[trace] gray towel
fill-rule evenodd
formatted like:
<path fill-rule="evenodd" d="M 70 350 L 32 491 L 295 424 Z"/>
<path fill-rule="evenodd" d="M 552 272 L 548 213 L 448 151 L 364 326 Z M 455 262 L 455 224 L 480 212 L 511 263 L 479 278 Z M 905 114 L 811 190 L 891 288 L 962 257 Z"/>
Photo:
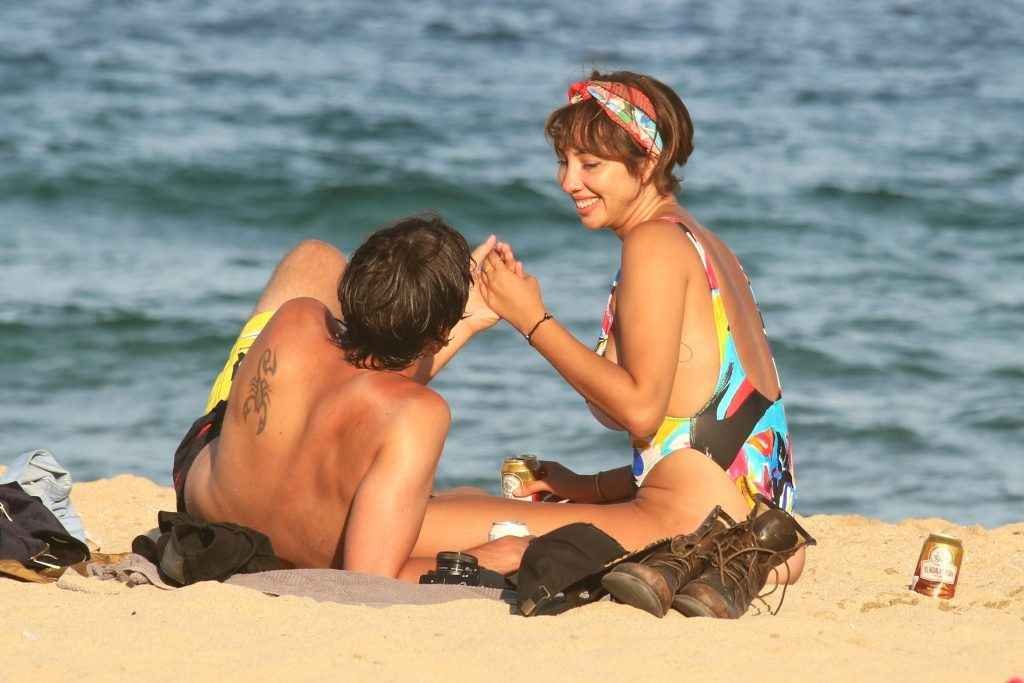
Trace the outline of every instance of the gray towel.
<path fill-rule="evenodd" d="M 86 561 L 85 566 L 89 576 L 103 580 L 115 580 L 130 586 L 141 585 L 152 585 L 162 590 L 174 590 L 176 587 L 166 584 L 161 578 L 157 568 L 154 564 L 142 556 L 134 553 L 128 553 L 118 556 L 108 556 L 112 559 L 119 559 L 115 562 L 93 561 Z"/>
<path fill-rule="evenodd" d="M 275 596 L 309 597 L 317 601 L 384 607 L 401 604 L 434 604 L 463 599 L 483 599 L 502 600 L 510 604 L 515 604 L 515 593 L 495 588 L 432 584 L 426 585 L 412 584 L 389 578 L 333 569 L 297 569 L 269 571 L 251 574 L 237 574 L 227 579 L 224 583 L 252 588 Z"/>

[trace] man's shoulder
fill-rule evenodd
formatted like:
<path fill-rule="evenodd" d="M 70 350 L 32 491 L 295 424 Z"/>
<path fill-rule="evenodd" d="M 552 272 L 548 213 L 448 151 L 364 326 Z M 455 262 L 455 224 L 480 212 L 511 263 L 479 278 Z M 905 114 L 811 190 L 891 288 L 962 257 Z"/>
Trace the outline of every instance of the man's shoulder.
<path fill-rule="evenodd" d="M 301 297 L 287 301 L 278 308 L 273 317 L 272 321 L 280 325 L 323 324 L 332 317 L 330 311 L 325 304 L 315 298 L 307 297 Z"/>
<path fill-rule="evenodd" d="M 289 347 L 300 346 L 306 348 L 314 348 L 318 342 L 334 345 L 330 327 L 335 322 L 330 310 L 321 302 L 312 298 L 296 298 L 286 302 L 277 309 L 261 336 L 265 335 L 265 339 L 272 339 L 274 344 Z"/>
<path fill-rule="evenodd" d="M 436 448 L 436 455 L 440 455 L 440 448 L 446 437 L 451 425 L 451 413 L 447 402 L 436 392 L 420 384 L 419 389 L 413 388 L 400 400 L 393 402 L 387 410 L 388 414 L 382 426 L 382 443 L 395 452 L 406 452 L 417 459 Z"/>
<path fill-rule="evenodd" d="M 364 384 L 360 389 L 372 394 L 383 404 L 388 406 L 388 410 L 398 419 L 425 417 L 439 419 L 450 419 L 450 410 L 447 402 L 439 393 L 428 387 L 403 376 L 388 372 L 369 371 L 358 378 Z"/>

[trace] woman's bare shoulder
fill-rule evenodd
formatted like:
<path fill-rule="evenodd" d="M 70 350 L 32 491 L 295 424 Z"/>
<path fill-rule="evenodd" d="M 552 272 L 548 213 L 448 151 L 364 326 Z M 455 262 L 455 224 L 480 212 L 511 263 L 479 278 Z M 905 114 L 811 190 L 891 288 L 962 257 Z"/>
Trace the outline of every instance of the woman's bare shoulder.
<path fill-rule="evenodd" d="M 624 239 L 622 257 L 624 270 L 628 269 L 630 264 L 641 264 L 647 267 L 662 265 L 670 266 L 688 274 L 693 269 L 701 269 L 700 257 L 683 228 L 677 223 L 662 219 L 647 221 L 636 226 Z"/>

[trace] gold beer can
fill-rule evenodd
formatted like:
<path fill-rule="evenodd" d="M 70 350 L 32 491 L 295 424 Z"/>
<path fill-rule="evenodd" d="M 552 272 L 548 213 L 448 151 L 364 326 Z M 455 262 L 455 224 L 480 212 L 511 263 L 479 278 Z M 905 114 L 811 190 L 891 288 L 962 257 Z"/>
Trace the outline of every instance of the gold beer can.
<path fill-rule="evenodd" d="M 923 545 L 910 587 L 915 591 L 926 596 L 948 599 L 954 597 L 963 555 L 962 543 L 958 538 L 944 534 L 930 534 Z"/>
<path fill-rule="evenodd" d="M 538 479 L 539 462 L 537 456 L 529 454 L 522 455 L 505 458 L 502 464 L 500 472 L 501 489 L 504 497 L 510 499 L 535 502 L 541 499 L 542 494 L 538 493 L 523 497 L 518 497 L 513 494 L 522 484 Z"/>

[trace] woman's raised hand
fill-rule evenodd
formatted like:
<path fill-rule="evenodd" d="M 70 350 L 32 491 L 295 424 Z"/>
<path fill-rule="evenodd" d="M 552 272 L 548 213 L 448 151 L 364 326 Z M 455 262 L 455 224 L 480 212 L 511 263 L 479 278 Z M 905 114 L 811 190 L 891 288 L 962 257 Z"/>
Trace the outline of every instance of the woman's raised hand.
<path fill-rule="evenodd" d="M 496 236 L 492 234 L 472 251 L 471 258 L 471 272 L 473 280 L 464 313 L 466 323 L 471 327 L 474 332 L 480 332 L 494 325 L 501 317 L 492 309 L 481 295 L 481 269 L 485 261 L 490 254 L 497 254 L 508 267 L 522 276 L 522 262 L 516 261 L 513 249 L 508 243 L 497 240 Z"/>
<path fill-rule="evenodd" d="M 498 240 L 495 246 L 494 250 L 502 259 L 506 266 L 513 270 L 519 277 L 524 277 L 523 265 L 521 261 L 516 260 L 514 252 L 510 244 Z"/>
<path fill-rule="evenodd" d="M 532 326 L 546 314 L 538 280 L 525 271 L 521 262 L 515 260 L 509 246 L 508 250 L 494 248 L 483 261 L 480 275 L 481 293 L 488 307 L 522 333 L 526 334 Z"/>

